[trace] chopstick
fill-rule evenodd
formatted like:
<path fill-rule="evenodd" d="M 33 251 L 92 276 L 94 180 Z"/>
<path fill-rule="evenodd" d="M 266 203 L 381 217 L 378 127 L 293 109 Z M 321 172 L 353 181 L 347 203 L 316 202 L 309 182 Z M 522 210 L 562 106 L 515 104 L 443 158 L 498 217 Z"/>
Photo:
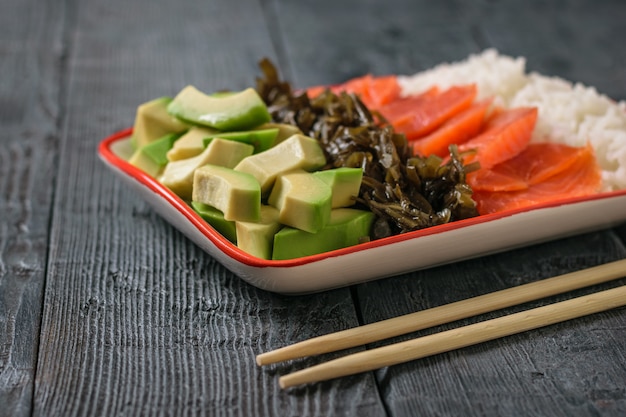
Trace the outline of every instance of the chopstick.
<path fill-rule="evenodd" d="M 523 303 L 624 277 L 626 273 L 626 259 L 621 260 L 531 283 L 522 285 L 413 313 L 317 337 L 260 354 L 256 358 L 257 364 L 261 366 L 288 360 L 335 351 L 366 344 L 489 312 Z"/>
<path fill-rule="evenodd" d="M 282 388 L 353 374 L 408 361 L 544 326 L 621 306 L 626 305 L 626 286 L 614 289 L 475 324 L 409 341 L 347 356 L 281 377 L 279 381 Z M 400 335 L 488 312 L 624 277 L 626 273 L 626 259 L 598 266 L 460 301 L 418 312 L 318 337 L 258 355 L 257 364 L 263 365 L 352 347 Z"/>
<path fill-rule="evenodd" d="M 620 287 L 509 315 L 387 346 L 361 352 L 333 360 L 280 377 L 279 384 L 283 388 L 341 377 L 397 364 L 456 349 L 553 324 L 626 305 L 626 285 Z"/>

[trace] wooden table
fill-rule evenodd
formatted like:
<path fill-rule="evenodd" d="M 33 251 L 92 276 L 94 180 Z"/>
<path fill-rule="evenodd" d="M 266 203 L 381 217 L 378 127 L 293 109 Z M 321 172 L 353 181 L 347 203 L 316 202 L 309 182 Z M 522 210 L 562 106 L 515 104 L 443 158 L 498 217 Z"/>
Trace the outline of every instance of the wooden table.
<path fill-rule="evenodd" d="M 492 47 L 507 55 L 526 56 L 528 69 L 592 85 L 615 99 L 626 99 L 626 5 L 620 1 L 497 2 L 489 1 L 344 0 L 315 2 L 234 0 L 86 0 L 82 1 L 0 0 L 0 416 L 136 416 L 140 415 L 317 416 L 338 415 L 371 416 L 626 416 L 626 310 L 622 308 L 382 370 L 285 391 L 278 388 L 278 375 L 318 362 L 313 358 L 261 369 L 255 363 L 255 355 L 302 339 L 403 314 L 626 257 L 626 225 L 463 262 L 309 296 L 283 296 L 259 290 L 243 282 L 185 238 L 128 189 L 97 160 L 96 146 L 103 137 L 132 124 L 136 105 L 151 98 L 174 94 L 187 83 L 207 91 L 253 86 L 258 60 L 266 55 L 279 64 L 286 78 L 298 86 L 340 82 L 361 74 L 412 73 Z M 523 306 L 534 306 L 569 297 L 564 295 Z M 625 284 L 623 280 L 602 287 Z"/>

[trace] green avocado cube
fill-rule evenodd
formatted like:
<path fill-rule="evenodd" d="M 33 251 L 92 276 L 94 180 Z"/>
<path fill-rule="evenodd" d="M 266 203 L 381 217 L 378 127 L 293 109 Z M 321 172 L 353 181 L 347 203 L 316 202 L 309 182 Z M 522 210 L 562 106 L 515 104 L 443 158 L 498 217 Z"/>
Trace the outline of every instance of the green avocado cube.
<path fill-rule="evenodd" d="M 259 258 L 268 260 L 272 258 L 272 253 L 274 236 L 282 226 L 279 220 L 279 212 L 276 208 L 266 205 L 262 205 L 260 212 L 260 220 L 257 222 L 247 222 L 239 221 L 235 222 L 237 241 L 237 246 L 244 251 Z"/>
<path fill-rule="evenodd" d="M 210 144 L 201 154 L 191 158 L 169 162 L 165 167 L 159 181 L 183 199 L 187 200 L 191 199 L 192 195 L 194 172 L 203 165 L 210 164 L 231 168 L 244 158 L 252 154 L 253 150 L 253 146 L 243 143 L 220 139 L 215 139 Z"/>
<path fill-rule="evenodd" d="M 204 140 L 206 138 L 211 137 L 218 131 L 205 127 L 193 126 L 175 142 L 172 148 L 168 151 L 167 156 L 168 160 L 172 161 L 190 158 L 199 155 L 206 147 Z"/>
<path fill-rule="evenodd" d="M 315 172 L 314 175 L 329 185 L 332 190 L 332 208 L 348 207 L 354 205 L 359 194 L 363 173 L 362 168 L 341 167 L 338 168 Z"/>
<path fill-rule="evenodd" d="M 187 86 L 177 94 L 167 107 L 168 112 L 178 118 L 188 123 L 210 127 L 223 131 L 229 131 L 248 130 L 270 121 L 271 117 L 263 100 L 252 87 L 233 94 L 213 96 L 204 93 L 192 86 Z"/>
<path fill-rule="evenodd" d="M 275 145 L 289 138 L 294 135 L 304 133 L 296 126 L 291 124 L 283 123 L 266 123 L 258 127 L 259 130 L 266 129 L 278 129 L 278 131 L 274 144 Z"/>
<path fill-rule="evenodd" d="M 228 240 L 236 245 L 237 242 L 237 236 L 235 222 L 226 220 L 223 213 L 219 210 L 203 203 L 192 201 L 191 204 L 192 208 L 208 223 Z"/>
<path fill-rule="evenodd" d="M 181 133 L 190 127 L 168 113 L 167 107 L 172 100 L 170 97 L 161 97 L 142 104 L 138 106 L 136 113 L 132 136 L 132 141 L 136 149 L 137 149 L 159 139 L 165 135 L 171 133 Z"/>
<path fill-rule="evenodd" d="M 290 227 L 284 227 L 275 234 L 272 259 L 277 260 L 291 259 L 321 253 L 355 245 L 369 238 L 370 230 L 375 217 L 372 212 L 350 208 L 339 208 L 332 210 L 329 222 L 322 230 L 316 233 L 309 233 L 302 230 Z"/>
<path fill-rule="evenodd" d="M 219 138 L 243 142 L 254 146 L 254 153 L 258 153 L 267 150 L 273 146 L 279 131 L 279 128 L 270 128 L 266 129 L 258 129 L 236 132 L 217 132 L 209 136 L 204 139 L 204 144 L 206 147 L 213 138 Z"/>
<path fill-rule="evenodd" d="M 235 170 L 248 173 L 254 176 L 259 181 L 263 194 L 268 193 L 277 177 L 287 172 L 297 169 L 302 169 L 308 171 L 312 171 L 320 168 L 326 164 L 325 156 L 319 142 L 315 139 L 299 134 L 297 134 L 265 151 L 255 154 L 243 159 L 235 168 Z"/>
<path fill-rule="evenodd" d="M 239 172 L 229 168 L 213 165 L 204 165 L 196 170 L 194 174 L 192 196 L 192 201 L 203 203 L 220 210 L 224 215 L 224 220 L 258 222 L 260 218 L 261 196 L 260 186 L 254 177 L 248 174 Z"/>
<path fill-rule="evenodd" d="M 167 134 L 161 138 L 142 146 L 136 150 L 128 161 L 132 165 L 138 167 L 151 176 L 156 177 L 161 171 L 168 161 L 166 155 L 168 151 L 176 141 L 180 135 L 175 133 Z"/>
<path fill-rule="evenodd" d="M 275 183 L 267 202 L 279 210 L 279 220 L 283 224 L 312 233 L 318 232 L 327 224 L 330 218 L 332 195 L 331 189 L 327 184 L 310 173 L 302 170 L 296 170 L 280 176 Z"/>

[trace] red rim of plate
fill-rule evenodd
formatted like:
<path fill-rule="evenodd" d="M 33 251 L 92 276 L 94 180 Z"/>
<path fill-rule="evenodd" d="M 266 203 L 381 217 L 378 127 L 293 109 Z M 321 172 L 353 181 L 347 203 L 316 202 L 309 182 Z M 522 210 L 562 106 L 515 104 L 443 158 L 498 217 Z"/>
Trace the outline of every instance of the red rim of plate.
<path fill-rule="evenodd" d="M 287 260 L 264 260 L 253 256 L 241 250 L 225 238 L 205 221 L 184 201 L 155 179 L 116 155 L 110 147 L 116 142 L 128 138 L 132 133 L 132 128 L 127 128 L 111 135 L 100 142 L 98 149 L 99 156 L 104 160 L 163 198 L 177 210 L 223 253 L 241 263 L 255 267 L 292 267 L 317 262 L 327 258 L 337 257 L 369 249 L 446 232 L 462 228 L 481 224 L 521 213 L 565 205 L 626 195 L 626 190 L 601 193 L 591 196 L 562 199 L 518 209 L 483 215 L 393 236 L 319 254 Z"/>

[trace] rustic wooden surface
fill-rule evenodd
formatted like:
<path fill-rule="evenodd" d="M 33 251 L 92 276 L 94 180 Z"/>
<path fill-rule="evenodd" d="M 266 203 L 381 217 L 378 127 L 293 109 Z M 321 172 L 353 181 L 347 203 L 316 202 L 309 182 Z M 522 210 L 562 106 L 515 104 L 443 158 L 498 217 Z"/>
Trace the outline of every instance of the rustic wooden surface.
<path fill-rule="evenodd" d="M 250 287 L 197 248 L 126 188 L 97 160 L 96 146 L 104 136 L 131 125 L 136 105 L 151 98 L 173 94 L 188 83 L 206 90 L 247 87 L 255 80 L 258 59 L 266 55 L 279 63 L 285 75 L 298 86 L 339 82 L 362 73 L 413 73 L 447 60 L 458 60 L 489 47 L 528 59 L 528 68 L 592 85 L 616 99 L 626 99 L 626 5 L 619 1 L 387 1 L 185 0 L 178 2 L 155 0 L 89 0 L 80 1 L 0 0 L 0 416 L 164 415 L 293 416 L 359 415 L 520 416 L 622 416 L 626 414 L 626 312 L 623 308 L 391 368 L 286 391 L 278 389 L 277 375 L 318 361 L 313 358 L 260 370 L 253 360 L 258 353 L 302 339 L 626 257 L 626 225 L 496 255 L 314 295 L 287 298 Z M 625 279 L 602 287 L 626 284 Z"/>

